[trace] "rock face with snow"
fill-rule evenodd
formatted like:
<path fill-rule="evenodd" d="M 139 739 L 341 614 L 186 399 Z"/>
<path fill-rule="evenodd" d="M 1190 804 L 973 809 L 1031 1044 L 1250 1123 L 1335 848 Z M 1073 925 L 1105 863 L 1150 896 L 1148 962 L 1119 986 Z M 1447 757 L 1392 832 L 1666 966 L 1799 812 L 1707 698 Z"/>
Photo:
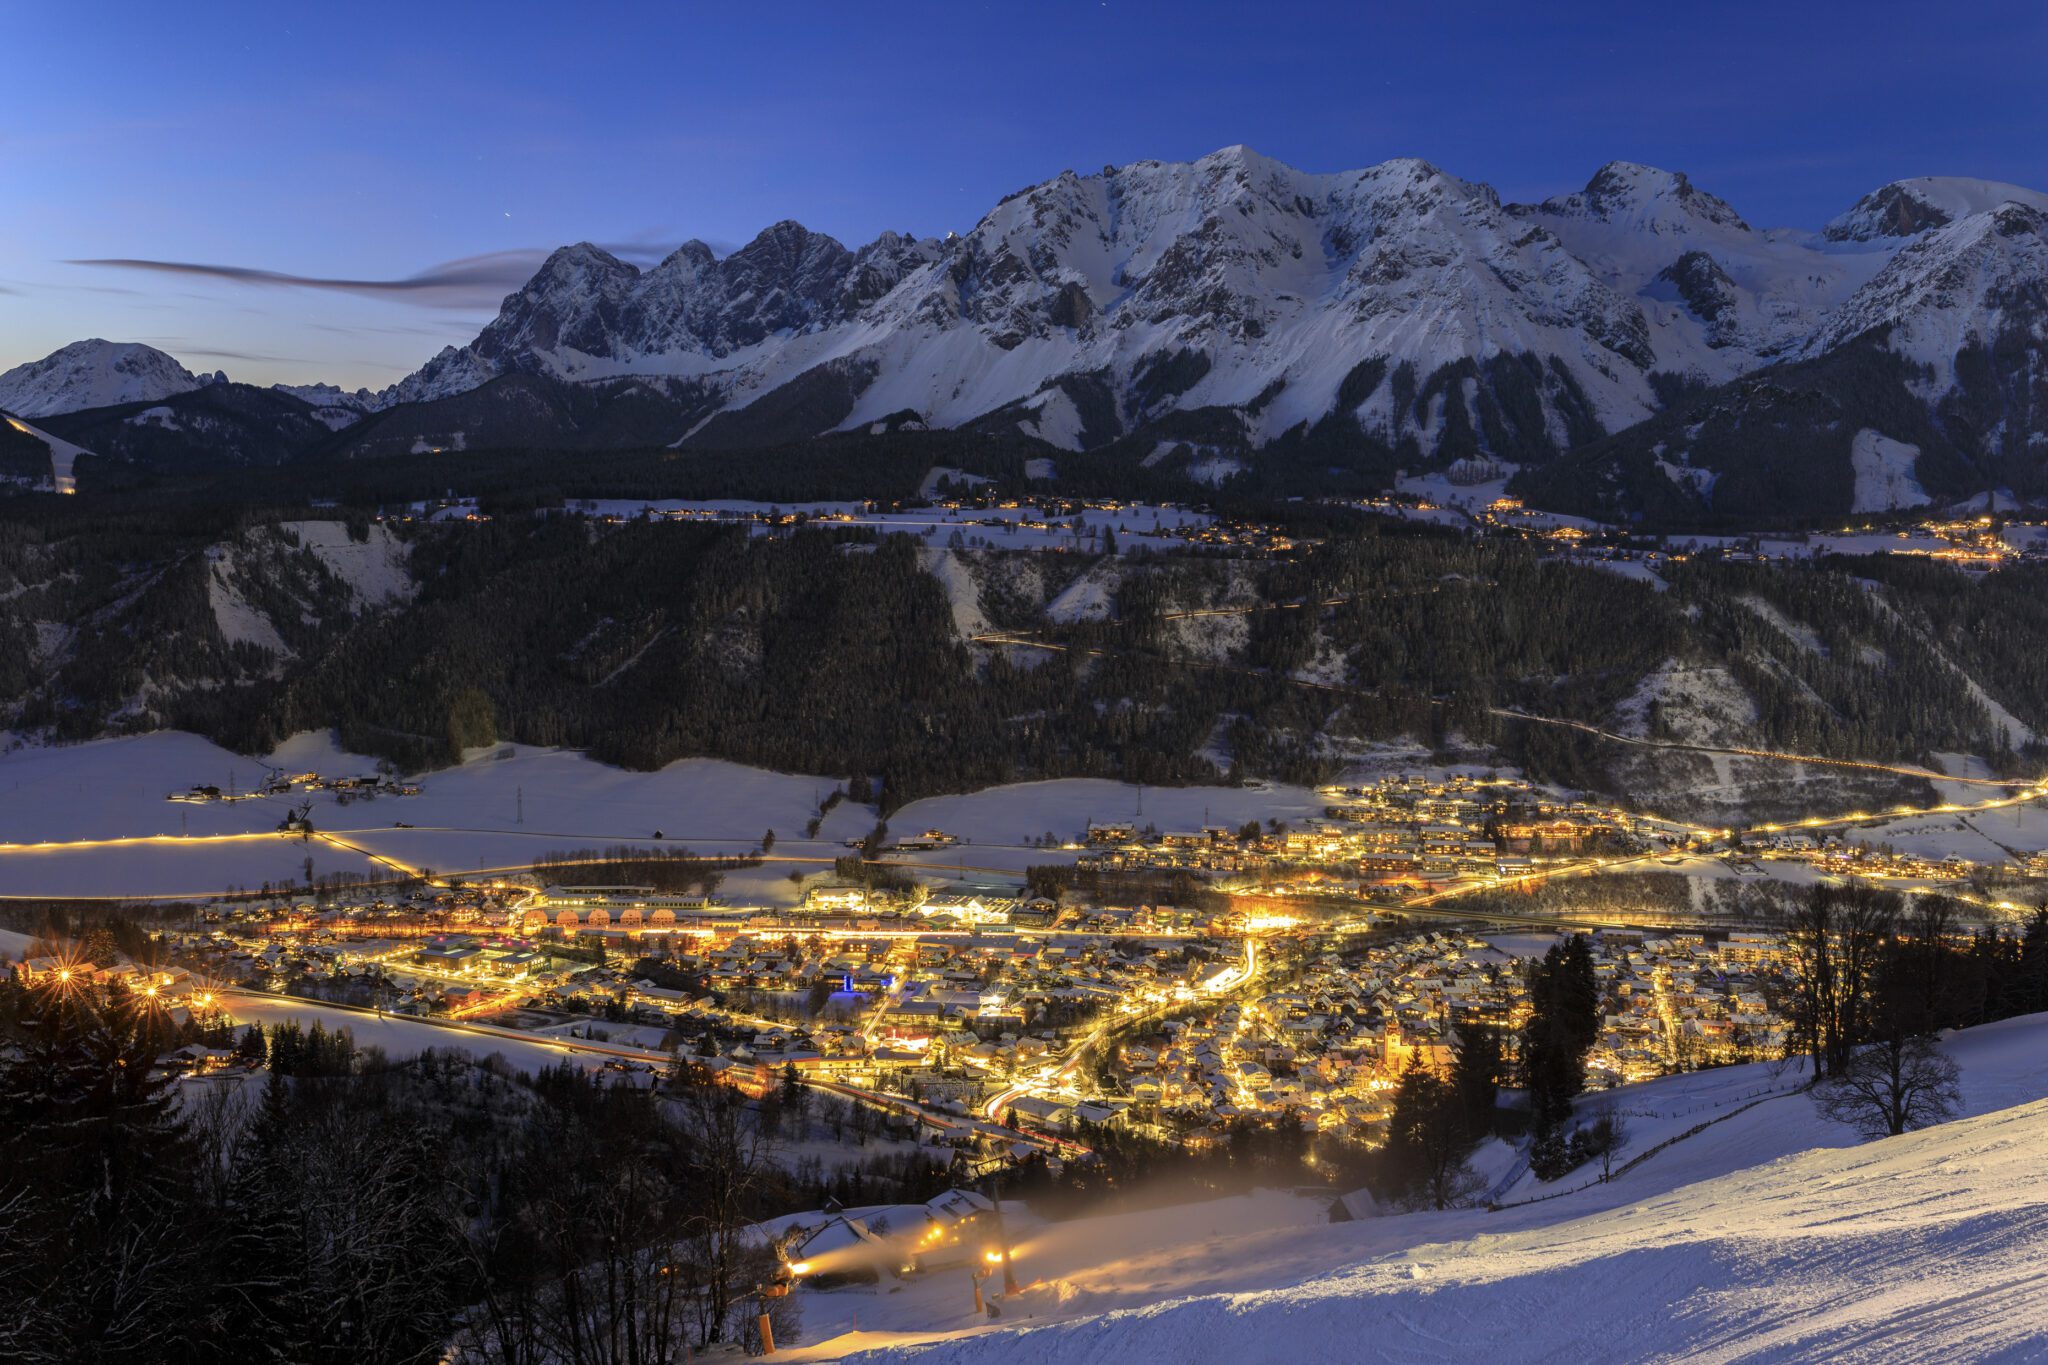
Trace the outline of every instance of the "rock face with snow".
<path fill-rule="evenodd" d="M 1818 240 L 1785 233 L 1737 235 L 1727 224 L 1684 223 L 1683 251 L 1644 286 L 1661 362 L 1674 372 L 1722 382 L 1640 425 L 1528 478 L 1524 493 L 1575 509 L 1613 514 L 1650 510 L 1688 520 L 1880 510 L 2001 487 L 2024 495 L 2048 493 L 2048 281 L 2048 195 L 1990 182 L 1926 178 L 1885 186 L 1830 223 Z M 1597 268 L 1632 285 L 1657 259 L 1641 237 L 1559 221 L 1554 228 Z M 1556 200 L 1536 216 L 1559 216 Z"/>
<path fill-rule="evenodd" d="M 2002 345 L 2035 351 L 2048 341 L 2048 196 L 2040 206 L 2015 201 L 1927 230 L 1902 248 L 1818 333 L 1808 349 L 1820 354 L 1868 333 L 1883 332 L 1887 348 L 1932 368 L 1937 390 L 1955 383 L 1958 357 Z"/>
<path fill-rule="evenodd" d="M 311 406 L 319 420 L 333 431 L 352 425 L 381 406 L 380 396 L 364 387 L 351 392 L 334 385 L 322 383 L 307 385 L 275 384 L 271 386 L 274 391 L 297 399 Z"/>
<path fill-rule="evenodd" d="M 1822 235 L 1830 242 L 1863 242 L 1910 238 L 2013 202 L 2048 211 L 2048 194 L 2002 183 L 1954 177 L 1923 177 L 1892 182 L 1865 196 L 1848 211 L 1827 223 Z"/>
<path fill-rule="evenodd" d="M 587 244 L 559 251 L 468 348 L 447 350 L 390 395 L 399 401 L 443 397 L 509 372 L 590 381 L 626 375 L 688 377 L 715 393 L 719 410 L 734 413 L 782 391 L 815 407 L 813 431 L 868 424 L 907 412 L 931 426 L 993 425 L 1074 449 L 1113 440 L 1175 413 L 1210 412 L 1230 440 L 1255 447 L 1334 415 L 1385 446 L 1498 443 L 1540 452 L 1646 415 L 1657 403 L 1644 373 L 1656 360 L 1639 307 L 1601 282 L 1553 236 L 1516 220 L 1490 191 L 1410 159 L 1337 175 L 1310 175 L 1234 147 L 1192 163 L 1143 162 L 1082 177 L 1070 172 L 1004 200 L 965 237 L 926 242 L 889 234 L 856 252 L 794 223 L 778 224 L 724 260 L 693 242 L 644 273 Z"/>
<path fill-rule="evenodd" d="M 1603 167 L 1581 192 L 1514 209 L 1516 214 L 1551 231 L 1595 271 L 1642 306 L 1660 372 L 1720 383 L 1797 349 L 1884 263 L 1884 249 L 1830 250 L 1807 233 L 1755 230 L 1722 200 L 1695 187 L 1685 175 L 1624 162 Z"/>
<path fill-rule="evenodd" d="M 888 233 L 856 254 L 831 238 L 786 220 L 769 228 L 741 249 L 720 260 L 704 242 L 689 241 L 645 273 L 588 243 L 559 249 L 520 291 L 506 299 L 499 316 L 466 349 L 447 348 L 388 394 L 383 401 L 421 401 L 466 391 L 501 373 L 535 373 L 563 379 L 592 379 L 634 374 L 678 375 L 718 369 L 721 361 L 769 340 L 852 319 L 862 307 L 889 292 L 911 265 L 924 263 L 936 254 L 933 246 Z"/>
<path fill-rule="evenodd" d="M 29 419 L 136 401 L 153 401 L 188 392 L 225 377 L 209 379 L 194 375 L 168 354 L 145 345 L 92 339 L 72 343 L 37 361 L 22 364 L 0 375 L 0 408 Z"/>
<path fill-rule="evenodd" d="M 1211 479 L 1256 468 L 1265 448 L 1291 449 L 1305 466 L 1386 471 L 1472 458 L 1510 462 L 1587 510 L 1632 511 L 1656 505 L 1712 516 L 1847 511 L 1855 498 L 1850 440 L 1859 432 L 1920 451 L 1910 477 L 1932 498 L 1994 486 L 2048 493 L 2048 241 L 2048 194 L 1977 180 L 1926 178 L 1881 187 L 1818 232 L 1759 228 L 1683 174 L 1621 161 L 1600 168 L 1581 191 L 1519 206 L 1417 159 L 1310 175 L 1235 146 L 1186 164 L 1151 161 L 1058 176 L 1003 199 L 968 233 L 939 240 L 886 233 L 858 250 L 785 220 L 725 257 L 694 240 L 644 271 L 588 243 L 559 249 L 467 347 L 445 349 L 414 375 L 377 395 L 316 386 L 281 390 L 312 408 L 309 440 L 275 458 L 321 451 L 348 457 L 511 445 L 560 449 L 768 446 L 839 432 L 960 428 L 1082 451 L 1118 444 L 1153 468 Z M 163 394 L 202 382 L 156 351 L 90 341 L 0 378 L 0 404 L 32 416 Z"/>
<path fill-rule="evenodd" d="M 1018 434 L 1077 450 L 1130 438 L 1192 441 L 1209 456 L 1293 440 L 1416 460 L 1477 455 L 1535 464 L 1652 417 L 1676 389 L 1721 384 L 1925 312 L 1912 353 L 2010 336 L 2011 303 L 2048 276 L 2020 239 L 2048 196 L 1987 182 L 1921 179 L 1884 187 L 1818 233 L 1754 229 L 1728 204 L 1677 173 L 1619 161 L 1601 168 L 1581 191 L 1531 205 L 1503 205 L 1492 190 L 1405 158 L 1354 172 L 1309 175 L 1235 146 L 1190 163 L 1145 162 L 1058 177 L 1005 198 L 966 235 L 938 241 L 887 234 L 857 251 L 786 221 L 724 259 L 694 241 L 644 272 L 586 244 L 559 250 L 469 347 L 448 349 L 377 403 L 445 400 L 511 374 L 599 386 L 632 377 L 670 406 L 663 442 L 737 446 L 899 421 Z"/>

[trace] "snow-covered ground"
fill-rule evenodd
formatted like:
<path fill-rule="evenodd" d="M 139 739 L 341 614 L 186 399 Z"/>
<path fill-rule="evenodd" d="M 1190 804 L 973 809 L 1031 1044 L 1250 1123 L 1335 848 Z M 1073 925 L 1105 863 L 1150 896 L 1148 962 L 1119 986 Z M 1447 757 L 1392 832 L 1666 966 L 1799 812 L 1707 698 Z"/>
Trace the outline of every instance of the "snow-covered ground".
<path fill-rule="evenodd" d="M 406 564 L 406 546 L 381 522 L 368 525 L 363 541 L 352 540 L 345 522 L 308 520 L 282 523 L 280 529 L 290 533 L 326 567 L 351 588 L 361 606 L 374 607 L 411 596 L 415 588 Z"/>
<path fill-rule="evenodd" d="M 972 574 L 952 549 L 927 547 L 919 553 L 924 570 L 938 580 L 946 593 L 957 634 L 965 640 L 990 632 L 992 627 L 984 612 L 978 587 Z"/>
<path fill-rule="evenodd" d="M 900 834 L 934 827 L 976 843 L 1015 844 L 1050 833 L 1062 840 L 1083 836 L 1089 821 L 1135 821 L 1140 827 L 1150 823 L 1164 830 L 1193 830 L 1216 824 L 1240 825 L 1251 819 L 1292 822 L 1321 817 L 1328 800 L 1311 789 L 1274 784 L 1255 787 L 1142 787 L 1104 779 L 1059 779 L 1006 785 L 966 794 L 930 798 L 907 805 L 890 819 L 890 830 Z"/>
<path fill-rule="evenodd" d="M 1945 1045 L 1963 1067 L 1966 1117 L 1929 1130 L 1868 1145 L 1820 1118 L 1805 1095 L 1753 1096 L 1793 1078 L 1765 1065 L 1701 1073 L 1614 1092 L 1632 1124 L 1632 1152 L 1719 1115 L 1727 1116 L 1605 1184 L 1519 1207 L 1377 1217 L 1332 1226 L 1321 1202 L 1276 1193 L 1049 1225 L 1022 1236 L 1017 1266 L 1030 1287 L 996 1324 L 972 1319 L 966 1284 L 946 1275 L 874 1291 L 801 1292 L 808 1341 L 792 1358 L 949 1363 L 1056 1360 L 1081 1365 L 1136 1362 L 1733 1360 L 2038 1361 L 2048 1349 L 2048 1169 L 2038 1157 L 2048 1146 L 2048 1015 L 1953 1034 Z"/>
<path fill-rule="evenodd" d="M 380 858 L 445 875 L 522 867 L 547 854 L 634 846 L 717 855 L 749 854 L 772 829 L 774 854 L 763 866 L 727 874 L 721 893 L 737 904 L 790 905 L 802 892 L 790 873 L 819 874 L 874 826 L 874 807 L 840 800 L 809 839 L 803 831 L 843 778 L 775 773 L 709 758 L 681 760 L 653 773 L 611 768 L 575 751 L 500 744 L 477 751 L 462 764 L 415 777 L 421 794 L 339 802 L 333 792 L 194 804 L 167 801 L 167 794 L 206 783 L 247 793 L 275 772 L 344 776 L 374 773 L 374 760 L 341 751 L 325 731 L 296 735 L 260 761 L 234 755 L 193 734 L 160 732 L 67 746 L 23 747 L 0 754 L 0 896 L 198 897 L 227 890 L 302 883 L 308 856 L 316 874 L 378 872 Z M 1033 864 L 1071 860 L 1073 851 L 1029 846 L 1049 833 L 1057 843 L 1080 839 L 1090 821 L 1127 821 L 1168 831 L 1273 820 L 1294 824 L 1321 818 L 1327 799 L 1312 789 L 1273 783 L 1237 787 L 1143 787 L 1101 779 L 1059 779 L 1015 784 L 915 802 L 890 817 L 896 838 L 936 827 L 962 841 L 951 847 L 899 856 L 961 886 L 1013 886 Z M 1929 816 L 1872 827 L 1864 837 L 1923 853 L 2000 860 L 2006 850 L 2048 849 L 2048 810 L 2027 807 L 1975 816 Z M 1422 749 L 1403 745 L 1357 754 L 1351 781 L 1387 771 L 1478 774 L 1497 770 L 1484 765 L 1436 766 Z M 319 839 L 276 834 L 291 806 L 310 798 Z M 1692 860 L 1681 869 L 1698 876 L 1734 875 L 1718 860 Z M 1956 785 L 1946 794 L 1959 803 L 1981 800 L 1981 790 Z M 1802 866 L 1773 863 L 1771 875 L 1799 879 Z"/>
<path fill-rule="evenodd" d="M 480 1027 L 453 1028 L 402 1016 L 378 1016 L 287 997 L 262 997 L 240 993 L 224 997 L 225 1011 L 238 1023 L 261 1022 L 267 1029 L 290 1019 L 307 1028 L 316 1022 L 331 1030 L 348 1029 L 359 1048 L 378 1047 L 395 1060 L 430 1050 L 464 1052 L 480 1060 L 497 1054 L 521 1072 L 536 1072 L 570 1060 L 596 1069 L 605 1059 L 597 1054 L 575 1052 L 537 1037 L 511 1037 Z"/>
<path fill-rule="evenodd" d="M 237 756 L 191 733 L 161 732 L 58 747 L 24 747 L 0 755 L 0 896 L 186 896 L 302 880 L 308 855 L 317 874 L 376 870 L 371 853 L 444 874 L 526 865 L 543 854 L 630 845 L 717 854 L 746 854 L 772 829 L 776 856 L 761 868 L 728 874 L 722 894 L 745 903 L 790 903 L 799 893 L 790 871 L 818 872 L 874 826 L 874 807 L 841 800 L 823 820 L 815 839 L 803 831 L 843 778 L 775 773 L 717 760 L 688 758 L 651 773 L 611 768 L 575 751 L 498 744 L 459 765 L 418 776 L 419 795 L 338 802 L 333 793 L 194 804 L 169 802 L 166 795 L 203 783 L 250 792 L 275 771 L 342 776 L 374 773 L 374 760 L 343 752 L 324 731 L 297 735 L 260 761 Z M 964 840 L 960 846 L 904 856 L 967 882 L 1018 877 L 1031 865 L 1074 855 L 1022 846 L 1050 831 L 1063 841 L 1081 836 L 1090 820 L 1132 820 L 1170 830 L 1271 819 L 1293 822 L 1320 816 L 1326 801 L 1311 789 L 1288 786 L 1156 788 L 1087 778 L 1012 785 L 913 803 L 890 818 L 898 837 L 936 827 Z M 274 836 L 290 806 L 310 798 L 315 828 L 348 846 Z"/>
<path fill-rule="evenodd" d="M 479 752 L 464 764 L 420 776 L 420 795 L 338 803 L 333 793 L 194 804 L 169 802 L 166 795 L 204 783 L 251 792 L 276 770 L 344 776 L 374 773 L 374 760 L 340 751 L 325 732 L 297 735 L 261 762 L 232 754 L 193 734 L 162 732 L 69 746 L 20 748 L 0 755 L 0 895 L 186 895 L 302 879 L 304 859 L 313 856 L 317 874 L 375 869 L 371 859 L 317 840 L 222 837 L 272 834 L 292 804 L 311 799 L 315 827 L 357 847 L 446 873 L 524 863 L 543 853 L 653 843 L 707 853 L 748 851 L 773 829 L 780 844 L 801 844 L 804 828 L 843 779 L 774 773 L 716 760 L 690 758 L 653 772 L 631 772 L 597 763 L 579 752 L 501 745 Z M 873 826 L 873 808 L 842 801 L 824 821 L 813 847 L 778 850 L 826 859 Z M 34 844 L 148 839 L 144 842 L 39 848 Z"/>
<path fill-rule="evenodd" d="M 1115 565 L 1113 561 L 1105 561 L 1079 576 L 1046 605 L 1045 614 L 1048 620 L 1061 624 L 1110 619 L 1114 614 L 1114 596 L 1116 584 Z"/>
<path fill-rule="evenodd" d="M 1916 469 L 1919 447 L 1889 438 L 1871 428 L 1857 431 L 1852 443 L 1851 459 L 1854 482 L 1852 511 L 1860 513 L 1924 506 L 1932 500 L 1917 480 Z"/>
<path fill-rule="evenodd" d="M 1592 556 L 1573 556 L 1567 561 L 1576 565 L 1601 570 L 1648 584 L 1656 591 L 1666 591 L 1670 585 L 1662 578 L 1646 563 L 1639 560 L 1621 560 Z"/>
<path fill-rule="evenodd" d="M 1481 510 L 1506 494 L 1507 486 L 1517 469 L 1513 466 L 1502 464 L 1500 477 L 1472 483 L 1455 483 L 1443 472 L 1404 476 L 1396 481 L 1396 490 L 1405 495 L 1427 499 L 1443 507 L 1455 507 L 1473 511 Z"/>
<path fill-rule="evenodd" d="M 188 842 L 174 838 L 159 842 L 0 851 L 0 898 L 117 897 L 128 899 L 198 900 L 233 891 L 255 891 L 267 883 L 276 886 L 304 885 L 307 858 L 311 858 L 315 878 L 340 873 L 388 875 L 372 858 L 320 841 L 250 836 L 224 841 Z"/>

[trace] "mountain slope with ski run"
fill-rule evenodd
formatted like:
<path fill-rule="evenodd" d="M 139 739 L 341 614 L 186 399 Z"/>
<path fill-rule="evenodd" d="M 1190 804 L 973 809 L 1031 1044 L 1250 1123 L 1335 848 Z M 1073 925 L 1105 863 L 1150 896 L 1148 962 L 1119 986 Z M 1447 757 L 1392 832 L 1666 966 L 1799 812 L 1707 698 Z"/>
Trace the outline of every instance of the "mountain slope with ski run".
<path fill-rule="evenodd" d="M 2036 1015 L 1949 1035 L 1943 1045 L 1963 1066 L 1965 1118 L 1871 1144 L 1820 1118 L 1792 1076 L 1762 1065 L 1680 1076 L 1614 1092 L 1637 1130 L 1633 1151 L 1708 1119 L 1718 1120 L 1621 1174 L 1552 1199 L 1500 1209 L 1383 1216 L 1329 1226 L 1308 1203 L 1290 1213 L 1279 1193 L 1056 1224 L 1026 1240 L 1019 1263 L 1048 1280 L 992 1325 L 956 1319 L 912 1332 L 901 1314 L 878 1304 L 853 1310 L 860 1330 L 827 1339 L 845 1311 L 835 1295 L 807 1296 L 806 1321 L 819 1327 L 803 1358 L 965 1365 L 1040 1359 L 1095 1365 L 1134 1360 L 1252 1363 L 1310 1360 L 1457 1361 L 1935 1361 L 2040 1359 L 2048 1320 L 2048 1170 L 2038 1158 L 2048 1140 L 2048 1078 L 2041 1066 L 2048 1016 Z"/>

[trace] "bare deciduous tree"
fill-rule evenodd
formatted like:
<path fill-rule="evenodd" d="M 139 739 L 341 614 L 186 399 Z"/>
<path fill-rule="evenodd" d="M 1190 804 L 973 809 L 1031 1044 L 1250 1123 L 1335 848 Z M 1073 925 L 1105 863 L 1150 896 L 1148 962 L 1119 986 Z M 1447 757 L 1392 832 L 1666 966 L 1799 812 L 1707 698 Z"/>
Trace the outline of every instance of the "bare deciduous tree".
<path fill-rule="evenodd" d="M 1827 1118 L 1850 1125 L 1867 1138 L 1894 1136 L 1954 1118 L 1960 1107 L 1959 1067 L 1941 1051 L 1931 1037 L 1918 1035 L 1899 1037 L 1862 1048 L 1814 1089 L 1816 1104 Z"/>
<path fill-rule="evenodd" d="M 680 1126 L 689 1146 L 694 1178 L 693 1207 L 685 1221 L 693 1244 L 693 1259 L 705 1293 L 700 1308 L 700 1339 L 709 1342 L 727 1340 L 742 1295 L 752 1285 L 743 1235 L 769 1165 L 773 1139 L 756 1117 L 746 1096 L 735 1087 L 714 1081 L 683 1085 L 679 1097 Z"/>
<path fill-rule="evenodd" d="M 1789 1012 L 1795 1041 L 1811 1056 L 1815 1076 L 1824 1076 L 1847 1065 L 1858 1043 L 1866 1036 L 1867 1011 L 1881 958 L 1893 935 L 1899 914 L 1899 898 L 1888 892 L 1859 885 L 1833 887 L 1815 886 L 1806 904 L 1794 916 L 1789 937 L 1794 959 L 1794 982 Z"/>
<path fill-rule="evenodd" d="M 1630 1132 L 1630 1126 L 1626 1117 L 1615 1105 L 1611 1097 L 1603 1097 L 1596 1105 L 1586 1129 L 1588 1145 L 1600 1162 L 1602 1182 L 1611 1180 L 1621 1152 L 1626 1145 Z"/>

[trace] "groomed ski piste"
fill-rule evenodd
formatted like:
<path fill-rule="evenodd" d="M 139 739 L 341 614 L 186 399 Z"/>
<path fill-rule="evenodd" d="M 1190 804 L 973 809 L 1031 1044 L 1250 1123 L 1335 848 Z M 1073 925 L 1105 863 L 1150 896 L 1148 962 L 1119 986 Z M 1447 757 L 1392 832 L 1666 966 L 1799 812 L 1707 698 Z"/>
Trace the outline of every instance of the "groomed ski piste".
<path fill-rule="evenodd" d="M 964 1275 L 941 1274 L 906 1285 L 801 1292 L 805 1342 L 788 1359 L 945 1365 L 1328 1362 L 1841 1361 L 2048 1361 L 2048 1014 L 1950 1034 L 1943 1045 L 1963 1068 L 1964 1115 L 1944 1125 L 1869 1143 L 1818 1115 L 1796 1069 L 1766 1063 L 1677 1076 L 1612 1092 L 1631 1127 L 1624 1160 L 1690 1131 L 1606 1184 L 1584 1170 L 1557 1183 L 1571 1193 L 1499 1208 L 1384 1215 L 1331 1225 L 1324 1200 L 1277 1192 L 1041 1225 L 1024 1220 L 1016 1264 L 1028 1287 L 995 1322 L 974 1318 Z M 1546 1192 L 1524 1174 L 1495 1191 L 1505 1203 Z"/>

